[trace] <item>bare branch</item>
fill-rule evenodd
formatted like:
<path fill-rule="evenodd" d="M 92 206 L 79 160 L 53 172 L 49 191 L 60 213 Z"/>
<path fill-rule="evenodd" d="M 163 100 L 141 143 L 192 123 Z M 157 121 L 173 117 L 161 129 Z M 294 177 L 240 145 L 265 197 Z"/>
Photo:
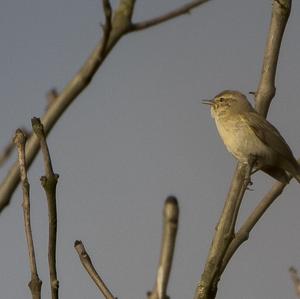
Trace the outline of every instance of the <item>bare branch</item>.
<path fill-rule="evenodd" d="M 107 56 L 120 39 L 122 37 L 128 33 L 133 31 L 131 20 L 135 4 L 135 0 L 120 0 L 118 7 L 115 10 L 113 14 L 109 11 L 111 10 L 108 0 L 103 0 L 104 10 L 106 20 L 106 24 L 104 27 L 104 33 L 101 40 L 90 55 L 80 70 L 66 86 L 49 107 L 42 118 L 42 121 L 46 135 L 50 132 L 52 128 L 69 106 L 77 97 L 89 84 Z M 0 186 L 0 212 L 8 205 L 12 195 L 20 181 L 18 173 L 18 166 L 16 162 L 11 168 Z M 26 162 L 29 168 L 39 150 L 39 143 L 37 139 L 34 135 L 31 135 L 26 146 Z M 182 13 L 178 13 L 179 16 L 196 6 L 188 7 Z M 201 1 L 193 1 L 199 5 L 205 0 Z M 165 21 L 172 18 L 170 17 L 165 19 Z M 109 24 L 108 20 L 111 20 L 111 24 Z M 144 29 L 148 28 L 150 26 L 146 26 Z M 177 15 L 172 16 L 176 17 Z"/>
<path fill-rule="evenodd" d="M 11 155 L 12 151 L 13 153 L 14 146 L 13 142 L 9 142 L 5 147 L 3 151 L 0 154 L 0 167 L 8 160 Z"/>
<path fill-rule="evenodd" d="M 101 292 L 106 299 L 116 299 L 112 294 L 97 272 L 95 269 L 89 256 L 85 249 L 85 248 L 82 242 L 77 240 L 76 242 L 75 240 L 74 246 L 79 256 L 81 262 L 85 269 L 86 270 Z"/>
<path fill-rule="evenodd" d="M 223 258 L 227 250 L 230 243 L 234 237 L 234 228 L 239 207 L 250 180 L 249 174 L 251 171 L 251 166 L 239 163 L 235 172 L 225 203 L 212 243 L 209 252 L 201 279 L 196 289 L 195 295 L 194 299 L 208 299 L 215 297 L 217 290 L 217 286 L 221 273 L 220 271 Z"/>
<path fill-rule="evenodd" d="M 162 15 L 149 20 L 144 21 L 136 23 L 133 23 L 130 28 L 130 31 L 137 31 L 149 28 L 150 27 L 158 25 L 165 22 L 182 15 L 190 13 L 191 10 L 196 7 L 209 1 L 210 0 L 195 0 L 182 6 L 174 10 Z"/>
<path fill-rule="evenodd" d="M 253 211 L 238 231 L 235 235 L 234 239 L 231 242 L 227 250 L 222 262 L 221 271 L 222 273 L 224 271 L 228 263 L 233 255 L 243 242 L 247 240 L 250 232 L 258 221 L 269 207 L 282 192 L 286 185 L 280 182 L 276 182 L 268 193 L 264 197 L 258 205 Z"/>
<path fill-rule="evenodd" d="M 173 254 L 174 254 L 176 238 L 178 226 L 179 211 L 178 202 L 176 198 L 171 196 L 166 199 L 164 209 L 164 222 L 163 233 L 159 266 L 158 268 L 156 282 L 153 291 L 148 293 L 148 299 L 169 299 L 169 296 L 167 294 L 167 287 L 169 279 L 170 272 L 172 265 Z"/>
<path fill-rule="evenodd" d="M 31 280 L 28 285 L 31 291 L 32 297 L 34 299 L 40 299 L 41 295 L 41 288 L 42 282 L 39 278 L 37 270 L 35 254 L 33 240 L 32 235 L 30 215 L 30 186 L 28 181 L 25 157 L 25 149 L 26 137 L 22 130 L 18 129 L 13 140 L 18 150 L 18 157 L 20 173 L 21 180 L 22 184 L 23 198 L 23 211 L 25 231 L 26 238 L 28 249 L 30 269 L 31 271 Z"/>
<path fill-rule="evenodd" d="M 106 33 L 88 58 L 80 70 L 57 97 L 48 108 L 42 119 L 44 126 L 45 134 L 47 135 L 66 109 L 89 84 L 98 69 L 107 55 L 123 34 L 120 28 L 118 30 L 119 34 L 115 33 L 113 38 L 108 41 L 108 34 Z M 8 205 L 12 195 L 19 183 L 18 165 L 16 162 L 9 171 L 6 177 L 0 186 L 0 212 Z M 25 154 L 28 167 L 30 166 L 40 148 L 38 139 L 32 134 L 28 141 Z"/>
<path fill-rule="evenodd" d="M 275 84 L 275 80 L 278 58 L 282 39 L 287 22 L 290 14 L 292 0 L 273 0 L 273 5 L 271 22 L 265 50 L 263 63 L 260 80 L 256 94 L 256 110 L 264 116 L 266 117 L 271 101 L 275 94 L 276 89 Z"/>
<path fill-rule="evenodd" d="M 264 214 L 271 204 L 280 196 L 287 184 L 285 184 L 277 181 L 272 187 L 269 192 L 265 195 L 257 206 L 248 217 L 244 223 L 235 235 L 234 239 L 232 240 L 224 257 L 221 268 L 221 272 L 223 272 L 233 255 L 236 251 L 241 245 L 241 244 L 247 240 L 251 231 L 255 225 Z M 287 183 L 293 178 L 289 175 Z M 300 158 L 297 162 L 300 163 Z"/>
<path fill-rule="evenodd" d="M 51 160 L 43 126 L 38 118 L 32 118 L 32 127 L 34 132 L 39 140 L 41 149 L 43 154 L 43 158 L 45 167 L 45 176 L 41 176 L 41 184 L 45 191 L 47 199 L 48 207 L 49 234 L 48 247 L 48 261 L 49 265 L 50 279 L 51 291 L 52 299 L 58 299 L 58 294 L 59 282 L 57 278 L 56 263 L 56 252 L 57 230 L 57 219 L 56 196 L 56 188 L 58 177 L 53 171 Z"/>
<path fill-rule="evenodd" d="M 237 213 L 240 202 L 245 190 L 244 183 L 239 177 L 244 178 L 243 171 L 238 169 L 235 174 L 217 229 L 211 246 L 205 267 L 201 280 L 196 290 L 195 299 L 214 299 L 216 294 L 218 282 L 226 264 L 231 257 L 233 253 L 229 251 L 230 245 L 237 238 L 234 238 L 234 225 L 229 226 L 236 217 L 231 213 Z M 283 33 L 289 14 L 291 4 L 291 0 L 273 0 L 273 12 L 267 46 L 265 51 L 265 55 L 261 80 L 256 96 L 256 108 L 262 115 L 266 116 L 270 102 L 274 94 L 275 90 L 274 83 L 279 50 Z M 257 213 L 256 217 L 260 218 L 264 211 L 262 207 Z M 282 192 L 279 187 L 275 191 Z M 237 239 L 238 242 L 243 239 Z M 234 206 L 237 209 L 234 211 Z"/>

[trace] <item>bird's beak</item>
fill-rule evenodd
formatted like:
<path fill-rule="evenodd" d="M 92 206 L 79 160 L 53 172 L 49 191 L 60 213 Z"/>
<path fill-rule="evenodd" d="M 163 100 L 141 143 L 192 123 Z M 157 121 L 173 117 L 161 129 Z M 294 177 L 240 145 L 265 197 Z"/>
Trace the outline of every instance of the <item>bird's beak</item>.
<path fill-rule="evenodd" d="M 202 104 L 213 106 L 214 104 L 214 100 L 202 100 Z"/>

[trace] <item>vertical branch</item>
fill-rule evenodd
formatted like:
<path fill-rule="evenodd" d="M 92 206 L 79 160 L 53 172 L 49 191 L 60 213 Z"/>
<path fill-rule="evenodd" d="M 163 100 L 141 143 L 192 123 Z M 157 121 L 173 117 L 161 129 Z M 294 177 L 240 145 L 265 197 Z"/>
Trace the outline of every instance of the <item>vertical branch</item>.
<path fill-rule="evenodd" d="M 25 157 L 25 149 L 26 137 L 22 130 L 18 129 L 13 140 L 17 147 L 18 153 L 18 157 L 20 173 L 21 180 L 22 184 L 23 198 L 23 213 L 24 219 L 25 233 L 27 242 L 29 257 L 29 261 L 31 273 L 31 280 L 28 285 L 31 291 L 33 299 L 40 299 L 41 295 L 41 287 L 42 283 L 39 278 L 37 270 L 35 255 L 31 226 L 30 215 L 30 186 L 28 181 Z"/>
<path fill-rule="evenodd" d="M 32 118 L 32 127 L 34 132 L 39 140 L 43 156 L 44 163 L 45 169 L 45 176 L 41 176 L 41 184 L 45 191 L 47 199 L 48 207 L 49 229 L 48 255 L 48 259 L 50 275 L 50 279 L 51 291 L 52 299 L 58 299 L 58 293 L 59 283 L 57 279 L 56 262 L 56 252 L 57 230 L 57 219 L 56 196 L 56 188 L 58 177 L 53 171 L 51 160 L 48 147 L 46 141 L 45 133 L 43 127 L 43 126 L 38 118 Z"/>
<path fill-rule="evenodd" d="M 169 279 L 170 272 L 172 265 L 173 254 L 174 254 L 176 238 L 178 226 L 179 210 L 178 203 L 176 197 L 171 196 L 166 199 L 164 207 L 164 221 L 163 234 L 161 248 L 160 260 L 158 269 L 157 274 L 156 283 L 154 287 L 153 291 L 148 293 L 148 299 L 168 299 L 167 292 L 167 287 Z"/>
<path fill-rule="evenodd" d="M 282 39 L 287 22 L 290 14 L 292 0 L 273 0 L 273 5 L 272 14 L 268 37 L 264 55 L 263 63 L 260 80 L 256 94 L 256 110 L 260 113 L 266 118 L 271 101 L 275 94 L 276 90 L 275 83 L 275 79 L 278 60 L 279 53 Z"/>

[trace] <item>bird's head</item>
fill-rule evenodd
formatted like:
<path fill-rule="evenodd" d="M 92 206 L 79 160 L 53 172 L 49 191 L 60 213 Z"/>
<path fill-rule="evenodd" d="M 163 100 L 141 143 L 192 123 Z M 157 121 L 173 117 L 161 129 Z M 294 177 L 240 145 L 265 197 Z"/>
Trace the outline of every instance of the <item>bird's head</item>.
<path fill-rule="evenodd" d="M 206 104 L 211 106 L 211 112 L 213 117 L 225 117 L 231 114 L 247 112 L 250 112 L 254 110 L 250 103 L 248 101 L 245 95 L 239 92 L 239 91 L 230 90 L 226 90 L 224 91 L 223 91 L 217 95 L 211 100 L 203 100 L 201 103 Z"/>

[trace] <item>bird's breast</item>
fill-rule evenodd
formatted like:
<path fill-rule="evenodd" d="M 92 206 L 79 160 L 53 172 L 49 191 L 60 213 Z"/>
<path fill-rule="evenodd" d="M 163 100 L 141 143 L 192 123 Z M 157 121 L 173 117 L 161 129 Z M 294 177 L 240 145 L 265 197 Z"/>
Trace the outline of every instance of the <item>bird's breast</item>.
<path fill-rule="evenodd" d="M 217 117 L 215 114 L 215 120 L 218 131 L 220 136 L 228 151 L 234 155 L 239 161 L 244 162 L 248 161 L 250 155 L 261 156 L 267 157 L 268 153 L 268 148 L 262 143 L 252 130 L 246 123 L 242 121 L 240 115 L 231 115 L 227 117 Z"/>

